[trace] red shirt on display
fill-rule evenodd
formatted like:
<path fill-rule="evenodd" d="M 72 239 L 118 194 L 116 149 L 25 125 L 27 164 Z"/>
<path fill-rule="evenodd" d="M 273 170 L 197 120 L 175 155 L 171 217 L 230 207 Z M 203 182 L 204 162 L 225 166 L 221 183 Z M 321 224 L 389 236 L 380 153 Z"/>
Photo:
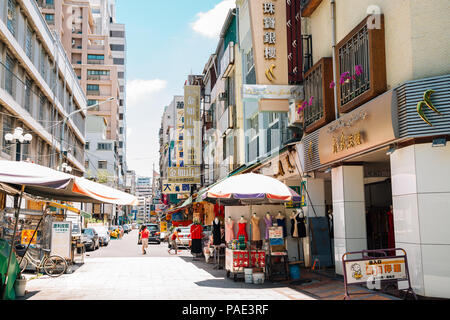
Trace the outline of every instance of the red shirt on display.
<path fill-rule="evenodd" d="M 201 239 L 202 237 L 202 229 L 203 229 L 201 225 L 195 225 L 195 224 L 191 226 L 190 231 L 191 235 L 191 239 Z"/>

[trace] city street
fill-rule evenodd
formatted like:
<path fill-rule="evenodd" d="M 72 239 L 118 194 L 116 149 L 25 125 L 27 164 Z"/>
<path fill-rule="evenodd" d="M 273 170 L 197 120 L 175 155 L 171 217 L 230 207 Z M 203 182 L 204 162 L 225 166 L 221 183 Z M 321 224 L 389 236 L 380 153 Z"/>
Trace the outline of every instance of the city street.
<path fill-rule="evenodd" d="M 226 278 L 224 270 L 214 270 L 213 265 L 205 263 L 203 259 L 192 262 L 192 257 L 188 251 L 184 250 L 177 256 L 168 254 L 166 243 L 149 245 L 148 255 L 143 256 L 140 248 L 137 244 L 137 229 L 125 235 L 122 240 L 112 240 L 109 245 L 93 252 L 88 252 L 84 264 L 76 269 L 73 274 L 66 274 L 54 280 L 45 275 L 27 282 L 27 291 L 26 300 L 156 300 L 272 300 L 311 300 L 312 298 L 287 287 L 269 283 L 262 285 L 246 284 L 242 281 L 235 282 Z"/>

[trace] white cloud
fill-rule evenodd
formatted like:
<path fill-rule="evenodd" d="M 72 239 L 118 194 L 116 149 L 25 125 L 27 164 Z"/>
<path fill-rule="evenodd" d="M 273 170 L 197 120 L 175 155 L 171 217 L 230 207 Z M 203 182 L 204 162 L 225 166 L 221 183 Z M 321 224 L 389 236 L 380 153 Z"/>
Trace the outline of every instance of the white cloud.
<path fill-rule="evenodd" d="M 159 79 L 146 80 L 138 79 L 128 81 L 127 86 L 127 106 L 131 108 L 136 107 L 143 103 L 148 103 L 151 98 L 154 94 L 159 92 L 163 90 L 167 87 L 167 81 Z"/>
<path fill-rule="evenodd" d="M 229 10 L 235 7 L 235 0 L 223 0 L 212 9 L 206 12 L 199 12 L 196 16 L 196 20 L 191 25 L 192 29 L 196 32 L 200 34 L 209 38 L 214 38 L 218 37 L 222 28 L 224 22 L 227 16 Z"/>

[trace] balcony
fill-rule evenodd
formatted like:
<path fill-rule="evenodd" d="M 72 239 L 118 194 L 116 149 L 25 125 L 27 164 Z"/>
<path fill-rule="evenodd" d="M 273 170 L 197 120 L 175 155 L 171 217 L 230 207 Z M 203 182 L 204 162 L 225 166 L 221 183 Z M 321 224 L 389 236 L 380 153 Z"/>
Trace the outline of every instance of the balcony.
<path fill-rule="evenodd" d="M 384 20 L 384 16 L 380 15 L 375 17 L 371 16 L 367 17 L 357 26 L 341 41 L 337 44 L 335 53 L 337 58 L 337 69 L 340 75 L 347 72 L 349 73 L 349 77 L 343 84 L 337 83 L 338 89 L 338 96 L 339 112 L 345 113 L 350 111 L 365 103 L 383 93 L 387 90 L 386 71 L 385 43 Z M 368 28 L 368 19 L 379 19 L 379 28 Z M 357 73 L 355 67 L 360 66 L 361 74 Z"/>
<path fill-rule="evenodd" d="M 108 75 L 89 75 L 88 73 L 87 78 L 87 80 L 105 81 L 111 80 L 110 76 Z"/>
<path fill-rule="evenodd" d="M 321 4 L 322 0 L 300 0 L 301 14 L 302 17 L 310 17 L 312 13 L 316 10 L 317 7 Z"/>
<path fill-rule="evenodd" d="M 106 64 L 104 62 L 104 60 L 100 60 L 88 59 L 87 62 L 89 64 L 102 65 Z"/>
<path fill-rule="evenodd" d="M 225 135 L 228 131 L 228 130 L 233 129 L 234 125 L 232 124 L 234 123 L 233 114 L 234 107 L 233 106 L 229 106 L 225 111 L 221 117 L 219 121 L 218 129 L 221 135 Z"/>
<path fill-rule="evenodd" d="M 221 66 L 222 78 L 227 78 L 234 64 L 235 57 L 234 46 L 234 42 L 230 41 L 226 49 L 220 62 Z"/>
<path fill-rule="evenodd" d="M 334 93 L 329 84 L 333 81 L 333 75 L 332 58 L 321 58 L 305 75 L 304 85 L 305 93 L 305 101 L 309 102 L 309 101 L 313 96 L 312 104 L 305 107 L 303 111 L 303 118 L 305 130 L 306 133 L 311 133 L 335 119 Z"/>

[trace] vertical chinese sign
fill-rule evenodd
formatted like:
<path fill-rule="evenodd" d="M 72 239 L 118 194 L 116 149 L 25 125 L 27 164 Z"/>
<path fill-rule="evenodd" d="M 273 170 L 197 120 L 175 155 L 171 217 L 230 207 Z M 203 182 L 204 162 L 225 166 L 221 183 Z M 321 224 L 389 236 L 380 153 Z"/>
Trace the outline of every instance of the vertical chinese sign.
<path fill-rule="evenodd" d="M 66 259 L 71 259 L 71 244 L 72 236 L 71 232 L 72 228 L 72 222 L 68 222 L 64 221 L 64 222 L 52 222 L 51 243 L 51 255 L 59 255 Z"/>
<path fill-rule="evenodd" d="M 184 95 L 185 113 L 184 117 L 185 133 L 184 143 L 185 157 L 185 165 L 197 165 L 201 163 L 201 135 L 200 112 L 200 86 L 184 86 Z"/>
<path fill-rule="evenodd" d="M 278 0 L 255 0 L 249 2 L 252 27 L 254 55 L 257 84 L 278 85 L 288 85 L 288 54 L 287 52 L 286 1 Z"/>
<path fill-rule="evenodd" d="M 174 153 L 174 162 L 175 166 L 184 166 L 184 151 L 183 147 L 184 135 L 184 102 L 179 100 L 176 104 L 176 135 L 177 133 L 176 141 L 176 145 L 173 147 L 175 148 Z"/>

